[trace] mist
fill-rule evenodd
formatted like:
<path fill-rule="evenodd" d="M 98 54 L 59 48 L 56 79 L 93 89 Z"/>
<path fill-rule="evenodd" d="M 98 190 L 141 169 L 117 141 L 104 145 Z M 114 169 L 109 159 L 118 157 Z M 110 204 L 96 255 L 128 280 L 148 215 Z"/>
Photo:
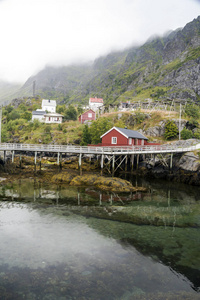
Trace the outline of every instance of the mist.
<path fill-rule="evenodd" d="M 93 60 L 100 56 L 105 55 L 112 51 L 122 50 L 128 47 L 141 45 L 152 35 L 162 35 L 169 30 L 173 30 L 184 26 L 198 16 L 198 12 L 200 8 L 200 1 L 194 0 L 107 0 L 0 0 L 0 27 L 1 37 L 0 60 L 0 79 L 15 82 L 23 83 L 29 77 L 41 70 L 47 65 L 58 66 L 67 65 L 78 62 L 85 63 Z"/>

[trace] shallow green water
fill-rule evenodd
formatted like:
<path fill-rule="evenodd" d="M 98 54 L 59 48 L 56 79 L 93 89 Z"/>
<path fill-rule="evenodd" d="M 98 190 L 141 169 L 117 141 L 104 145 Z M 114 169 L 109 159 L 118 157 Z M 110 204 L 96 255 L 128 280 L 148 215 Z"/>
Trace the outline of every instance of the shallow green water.
<path fill-rule="evenodd" d="M 43 185 L 31 179 L 29 179 L 0 187 L 0 299 L 46 299 L 131 299 L 200 299 L 200 230 L 198 226 L 178 228 L 175 223 L 170 227 L 165 223 L 161 226 L 139 225 L 105 219 L 86 216 L 86 211 L 100 208 L 109 216 L 111 207 L 138 209 L 145 209 L 145 213 L 150 215 L 154 207 L 162 209 L 170 207 L 178 209 L 184 214 L 193 214 L 193 210 L 199 206 L 199 188 L 170 184 L 156 181 L 152 182 L 137 180 L 137 184 L 148 187 L 148 192 L 128 195 L 103 194 L 91 188 L 81 189 Z"/>

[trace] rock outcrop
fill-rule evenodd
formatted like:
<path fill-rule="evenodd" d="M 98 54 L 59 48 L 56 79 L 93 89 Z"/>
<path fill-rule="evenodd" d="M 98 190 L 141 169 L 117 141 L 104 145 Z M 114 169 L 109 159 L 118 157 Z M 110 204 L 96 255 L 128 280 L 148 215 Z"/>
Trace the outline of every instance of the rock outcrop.
<path fill-rule="evenodd" d="M 141 187 L 133 187 L 131 183 L 128 181 L 119 178 L 111 177 L 107 177 L 99 176 L 94 174 L 90 174 L 79 176 L 80 175 L 75 175 L 65 172 L 54 175 L 52 178 L 52 182 L 55 183 L 64 183 L 69 184 L 72 186 L 95 186 L 97 189 L 106 191 L 110 191 L 120 193 L 128 193 L 138 191 L 146 191 L 146 189 Z"/>

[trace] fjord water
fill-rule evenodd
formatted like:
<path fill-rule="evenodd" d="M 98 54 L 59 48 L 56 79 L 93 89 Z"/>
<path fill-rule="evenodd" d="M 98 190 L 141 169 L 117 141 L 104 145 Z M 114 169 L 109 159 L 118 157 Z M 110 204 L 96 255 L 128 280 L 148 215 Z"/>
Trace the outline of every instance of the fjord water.
<path fill-rule="evenodd" d="M 196 221 L 191 225 L 177 226 L 176 219 L 177 208 L 193 220 L 194 216 L 193 208 L 198 209 L 200 204 L 199 197 L 200 188 L 155 181 L 142 181 L 134 178 L 133 183 L 147 187 L 149 192 L 129 195 L 103 194 L 91 188 L 85 188 L 79 189 L 65 186 L 61 187 L 41 184 L 32 179 L 23 180 L 0 187 L 0 299 L 31 299 L 56 299 L 60 300 L 71 299 L 200 299 L 200 231 Z M 173 226 L 168 226 L 163 218 L 163 226 L 144 225 L 110 220 L 102 214 L 102 218 L 88 217 L 87 211 L 101 208 L 109 216 L 109 210 L 110 206 L 133 208 L 137 210 L 143 210 L 150 215 L 153 208 L 164 208 L 173 207 L 174 217 Z"/>

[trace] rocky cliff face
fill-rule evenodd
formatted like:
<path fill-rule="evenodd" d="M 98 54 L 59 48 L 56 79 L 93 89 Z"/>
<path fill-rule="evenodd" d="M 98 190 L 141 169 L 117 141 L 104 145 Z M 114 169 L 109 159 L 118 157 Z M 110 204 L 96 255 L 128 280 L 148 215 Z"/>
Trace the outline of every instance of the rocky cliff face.
<path fill-rule="evenodd" d="M 64 96 L 67 101 L 88 101 L 89 96 L 93 95 L 101 97 L 108 103 L 117 102 L 139 96 L 145 91 L 145 95 L 155 98 L 168 99 L 190 99 L 198 103 L 200 99 L 200 16 L 198 18 L 187 24 L 183 29 L 179 29 L 162 38 L 158 37 L 150 40 L 142 46 L 137 48 L 132 48 L 122 52 L 112 53 L 105 57 L 98 58 L 92 65 L 73 66 L 58 68 L 53 68 L 49 67 L 39 73 L 35 76 L 28 79 L 21 91 L 22 94 L 36 80 L 36 92 L 43 96 L 63 99 Z M 163 92 L 159 94 L 156 92 L 158 88 Z"/>

